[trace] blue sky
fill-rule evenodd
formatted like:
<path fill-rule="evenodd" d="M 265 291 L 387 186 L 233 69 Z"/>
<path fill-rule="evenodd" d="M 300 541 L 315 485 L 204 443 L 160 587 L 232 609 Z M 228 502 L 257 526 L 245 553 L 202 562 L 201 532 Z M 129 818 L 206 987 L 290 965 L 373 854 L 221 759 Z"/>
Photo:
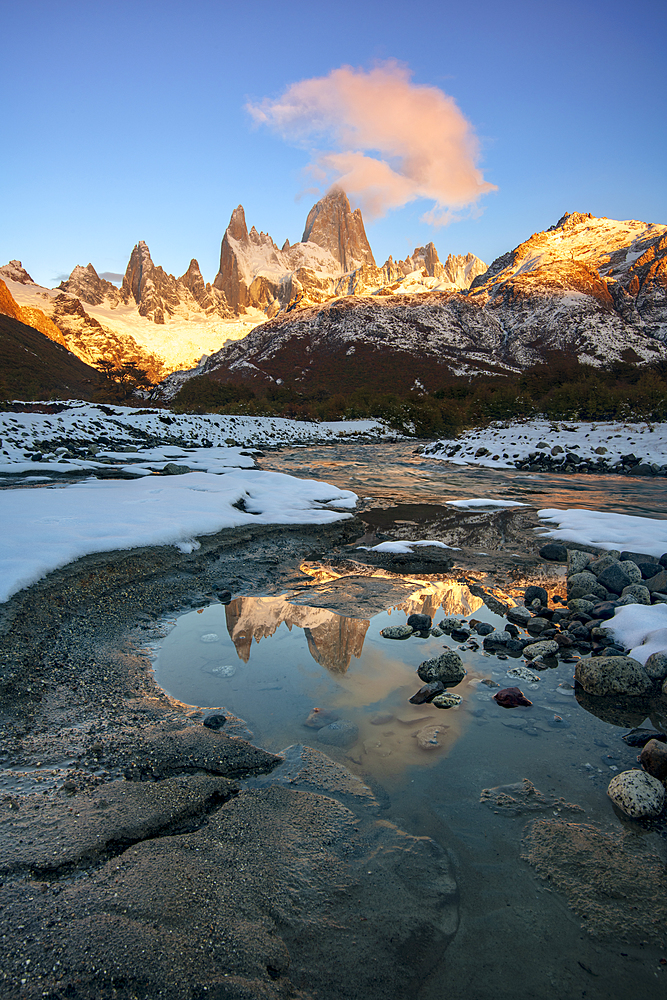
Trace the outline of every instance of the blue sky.
<path fill-rule="evenodd" d="M 544 3 L 538 0 L 410 5 L 392 2 L 287 3 L 163 2 L 44 2 L 4 5 L 2 78 L 4 151 L 0 163 L 1 192 L 0 263 L 17 257 L 39 283 L 51 285 L 76 264 L 92 262 L 99 271 L 123 272 L 134 243 L 145 239 L 155 262 L 179 276 L 196 256 L 207 281 L 217 270 L 220 242 L 233 207 L 242 202 L 249 224 L 269 232 L 277 243 L 299 240 L 313 196 L 297 197 L 306 185 L 307 152 L 254 123 L 244 106 L 280 95 L 288 86 L 347 65 L 366 70 L 390 58 L 409 66 L 414 84 L 438 87 L 453 98 L 480 140 L 483 178 L 499 188 L 479 201 L 480 213 L 439 229 L 421 220 L 432 204 L 421 198 L 368 223 L 367 232 L 378 263 L 433 240 L 440 254 L 473 252 L 488 262 L 570 211 L 667 223 L 666 145 L 667 5 L 649 0 Z"/>

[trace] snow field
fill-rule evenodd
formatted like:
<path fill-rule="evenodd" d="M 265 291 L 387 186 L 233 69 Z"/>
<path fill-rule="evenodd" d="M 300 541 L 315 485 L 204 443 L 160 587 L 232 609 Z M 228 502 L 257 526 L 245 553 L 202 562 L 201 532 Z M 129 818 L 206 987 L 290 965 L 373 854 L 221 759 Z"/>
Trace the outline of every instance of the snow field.
<path fill-rule="evenodd" d="M 238 526 L 253 524 L 326 524 L 352 516 L 335 508 L 355 509 L 356 494 L 318 481 L 299 479 L 284 474 L 254 470 L 237 470 L 220 476 L 197 471 L 182 476 L 148 477 L 135 480 L 93 480 L 56 488 L 0 490 L 0 521 L 4 528 L 0 551 L 0 603 L 59 568 L 88 554 L 153 545 L 175 545 L 183 552 L 192 552 L 200 546 L 195 537 Z"/>

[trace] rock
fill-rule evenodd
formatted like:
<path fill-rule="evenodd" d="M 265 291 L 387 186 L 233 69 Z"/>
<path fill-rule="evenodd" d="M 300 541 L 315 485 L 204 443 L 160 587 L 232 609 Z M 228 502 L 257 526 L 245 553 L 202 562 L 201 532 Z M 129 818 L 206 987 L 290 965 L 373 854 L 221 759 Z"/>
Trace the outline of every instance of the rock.
<path fill-rule="evenodd" d="M 637 564 L 641 572 L 643 580 L 647 580 L 660 572 L 661 568 L 657 560 L 653 561 L 648 561 L 648 557 L 643 557 L 639 556 L 630 560 Z"/>
<path fill-rule="evenodd" d="M 525 607 L 518 606 L 510 609 L 507 613 L 507 620 L 523 627 L 525 627 L 532 617 L 530 611 Z"/>
<path fill-rule="evenodd" d="M 548 594 L 545 588 L 533 585 L 532 585 L 525 589 L 525 602 L 529 604 L 537 599 L 545 606 L 548 604 Z"/>
<path fill-rule="evenodd" d="M 304 722 L 305 726 L 319 730 L 338 720 L 339 718 L 338 714 L 332 711 L 317 707 L 313 708 Z"/>
<path fill-rule="evenodd" d="M 503 648 L 507 652 L 514 655 L 520 655 L 525 647 L 530 642 L 523 640 L 513 638 L 507 642 Z"/>
<path fill-rule="evenodd" d="M 659 562 L 663 567 L 667 569 L 667 553 L 663 553 L 659 558 Z"/>
<path fill-rule="evenodd" d="M 586 600 L 583 598 L 578 598 L 576 599 L 569 600 L 567 605 L 570 610 L 576 613 L 581 612 L 589 615 L 595 606 L 594 602 Z"/>
<path fill-rule="evenodd" d="M 521 666 L 517 666 L 508 669 L 507 674 L 510 677 L 528 682 L 540 682 L 540 676 L 526 667 Z"/>
<path fill-rule="evenodd" d="M 348 748 L 356 743 L 359 735 L 358 727 L 351 721 L 344 719 L 339 719 L 326 726 L 318 731 L 317 736 L 318 741 L 328 745 Z"/>
<path fill-rule="evenodd" d="M 430 725 L 419 730 L 415 733 L 415 737 L 420 748 L 428 751 L 436 749 L 441 746 L 439 739 L 440 735 L 446 731 L 449 727 L 440 725 Z"/>
<path fill-rule="evenodd" d="M 667 742 L 667 736 L 654 730 L 642 728 L 635 728 L 621 738 L 630 746 L 635 747 L 642 747 L 650 740 L 655 740 L 663 742 Z"/>
<path fill-rule="evenodd" d="M 582 571 L 590 563 L 592 556 L 588 553 L 577 550 L 567 550 L 567 559 L 568 565 L 567 574 L 568 576 L 576 574 Z"/>
<path fill-rule="evenodd" d="M 665 789 L 660 781 L 649 774 L 636 770 L 629 770 L 616 775 L 611 781 L 608 787 L 607 793 L 612 802 L 625 813 L 634 818 L 649 818 L 658 816 L 662 811 L 665 799 Z"/>
<path fill-rule="evenodd" d="M 489 623 L 485 622 L 481 622 L 475 626 L 475 632 L 479 635 L 484 637 L 489 635 L 495 631 L 494 626 Z"/>
<path fill-rule="evenodd" d="M 381 630 L 380 633 L 383 637 L 391 639 L 405 639 L 413 635 L 414 631 L 412 627 L 408 625 L 402 625 L 398 626 L 393 626 L 387 627 Z"/>
<path fill-rule="evenodd" d="M 588 694 L 602 696 L 622 694 L 634 697 L 649 693 L 652 688 L 652 680 L 639 662 L 628 656 L 601 656 L 593 658 L 585 658 L 578 661 L 575 671 L 575 679 Z"/>
<path fill-rule="evenodd" d="M 623 589 L 621 597 L 621 601 L 629 596 L 635 598 L 635 603 L 646 605 L 651 605 L 651 597 L 648 589 L 640 584 L 634 583 Z"/>
<path fill-rule="evenodd" d="M 483 644 L 485 649 L 497 646 L 505 646 L 512 638 L 511 634 L 504 630 L 493 630 L 492 632 L 484 636 Z"/>
<path fill-rule="evenodd" d="M 555 640 L 549 639 L 533 643 L 524 647 L 523 652 L 524 656 L 533 659 L 539 656 L 543 657 L 555 655 L 559 649 L 559 643 Z"/>
<path fill-rule="evenodd" d="M 592 617 L 596 619 L 608 620 L 614 617 L 615 610 L 618 605 L 617 601 L 604 601 L 594 606 L 591 612 Z"/>
<path fill-rule="evenodd" d="M 163 475 L 181 475 L 189 473 L 193 471 L 192 469 L 186 466 L 179 465 L 170 461 L 164 467 L 162 471 Z"/>
<path fill-rule="evenodd" d="M 582 597 L 585 593 L 594 592 L 594 588 L 598 585 L 598 578 L 592 573 L 585 570 L 578 573 L 569 575 L 567 582 L 567 590 L 568 594 L 571 598 Z"/>
<path fill-rule="evenodd" d="M 415 631 L 424 631 L 430 629 L 433 621 L 429 615 L 421 614 L 411 614 L 407 620 L 407 625 L 411 627 Z"/>
<path fill-rule="evenodd" d="M 624 550 L 619 553 L 619 560 L 624 561 L 629 560 L 635 562 L 638 566 L 642 563 L 652 563 L 656 568 L 659 564 L 659 558 L 643 553 L 635 552 Z"/>
<path fill-rule="evenodd" d="M 644 584 L 650 593 L 657 592 L 662 592 L 667 590 L 667 570 L 662 570 L 645 580 Z"/>
<path fill-rule="evenodd" d="M 548 628 L 550 624 L 549 620 L 537 615 L 529 621 L 526 627 L 528 632 L 538 634 Z"/>
<path fill-rule="evenodd" d="M 418 668 L 417 672 L 420 678 L 426 683 L 433 681 L 442 681 L 444 686 L 454 686 L 462 680 L 466 673 L 461 657 L 455 650 L 447 650 L 442 654 L 435 658 L 423 661 Z"/>
<path fill-rule="evenodd" d="M 608 590 L 620 595 L 625 587 L 630 586 L 632 582 L 621 566 L 619 562 L 614 562 L 602 571 L 598 576 L 598 582 Z"/>
<path fill-rule="evenodd" d="M 448 709 L 454 707 L 456 707 L 462 703 L 462 697 L 456 693 L 446 692 L 435 696 L 431 704 L 440 709 Z"/>
<path fill-rule="evenodd" d="M 653 592 L 652 595 L 652 603 L 667 603 L 667 593 Z"/>
<path fill-rule="evenodd" d="M 526 698 L 522 691 L 516 687 L 503 688 L 492 697 L 504 708 L 512 708 L 522 706 L 531 706 L 532 702 Z"/>
<path fill-rule="evenodd" d="M 219 602 L 223 604 L 227 604 L 231 602 L 232 598 L 232 593 L 222 585 L 214 584 L 212 588 Z"/>
<path fill-rule="evenodd" d="M 567 550 L 564 545 L 556 543 L 548 543 L 539 550 L 539 555 L 546 560 L 558 562 L 567 562 Z"/>
<path fill-rule="evenodd" d="M 216 731 L 220 730 L 226 721 L 226 716 L 220 713 L 212 713 L 203 719 L 203 725 L 208 728 Z"/>
<path fill-rule="evenodd" d="M 655 681 L 660 681 L 667 677 L 667 651 L 661 651 L 651 654 L 648 658 L 644 666 L 645 670 L 651 679 Z"/>
<path fill-rule="evenodd" d="M 423 704 L 431 701 L 439 694 L 445 690 L 445 686 L 441 680 L 435 680 L 421 687 L 409 700 L 411 704 Z"/>
<path fill-rule="evenodd" d="M 641 571 L 635 562 L 630 560 L 623 561 L 619 561 L 619 565 L 630 579 L 632 584 L 640 583 L 642 579 Z"/>
<path fill-rule="evenodd" d="M 645 745 L 640 756 L 640 763 L 646 772 L 656 778 L 662 781 L 667 777 L 667 745 L 663 742 L 651 738 Z"/>

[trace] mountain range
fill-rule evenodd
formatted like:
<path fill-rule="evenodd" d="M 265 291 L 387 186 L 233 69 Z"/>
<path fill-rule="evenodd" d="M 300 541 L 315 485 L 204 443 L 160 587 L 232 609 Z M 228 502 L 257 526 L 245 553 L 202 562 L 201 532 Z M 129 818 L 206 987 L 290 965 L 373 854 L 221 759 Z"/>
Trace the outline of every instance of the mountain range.
<path fill-rule="evenodd" d="M 426 290 L 414 295 L 404 281 L 399 292 L 388 285 L 371 295 L 349 295 L 296 310 L 284 310 L 238 342 L 226 346 L 194 369 L 169 376 L 164 386 L 167 399 L 190 377 L 202 374 L 217 381 L 262 386 L 274 384 L 307 387 L 310 392 L 329 391 L 335 386 L 353 389 L 371 386 L 378 392 L 434 389 L 454 376 L 511 374 L 564 356 L 597 367 L 617 360 L 640 364 L 667 358 L 667 226 L 636 221 L 621 222 L 580 213 L 567 213 L 555 224 L 497 259 L 464 290 Z M 359 270 L 368 272 L 374 265 L 364 264 Z"/>
<path fill-rule="evenodd" d="M 0 267 L 0 313 L 32 329 L 91 366 L 100 356 L 119 364 L 134 360 L 156 381 L 162 379 L 163 399 L 171 399 L 183 383 L 195 375 L 260 388 L 282 385 L 319 392 L 372 386 L 376 391 L 432 390 L 453 377 L 511 374 L 562 356 L 596 366 L 619 360 L 642 364 L 667 357 L 667 226 L 637 221 L 618 221 L 570 212 L 488 266 L 472 254 L 440 260 L 432 242 L 406 258 L 377 266 L 359 210 L 352 211 L 344 191 L 333 189 L 309 211 L 301 242 L 278 246 L 268 234 L 247 226 L 242 205 L 234 210 L 222 240 L 219 269 L 212 283 L 205 282 L 195 258 L 180 278 L 155 265 L 144 241 L 134 247 L 120 288 L 98 275 L 92 264 L 77 267 L 57 289 L 38 286 L 18 260 Z"/>
<path fill-rule="evenodd" d="M 101 356 L 118 364 L 135 360 L 156 381 L 175 369 L 189 367 L 229 342 L 244 338 L 251 329 L 277 314 L 351 295 L 396 294 L 444 289 L 465 289 L 487 266 L 473 255 L 449 256 L 443 265 L 432 242 L 401 262 L 390 258 L 381 268 L 377 267 L 366 235 L 360 210 L 352 211 L 345 193 L 335 188 L 315 205 L 308 214 L 302 240 L 291 246 L 287 240 L 280 250 L 268 234 L 247 228 L 243 206 L 235 208 L 222 240 L 219 270 L 212 283 L 205 282 L 195 258 L 181 277 L 175 277 L 153 262 L 148 245 L 141 240 L 133 249 L 120 288 L 99 276 L 93 265 L 75 266 L 68 279 L 53 290 L 37 285 L 19 261 L 14 260 L 0 268 L 0 278 L 28 321 L 52 340 L 62 344 L 90 366 Z"/>

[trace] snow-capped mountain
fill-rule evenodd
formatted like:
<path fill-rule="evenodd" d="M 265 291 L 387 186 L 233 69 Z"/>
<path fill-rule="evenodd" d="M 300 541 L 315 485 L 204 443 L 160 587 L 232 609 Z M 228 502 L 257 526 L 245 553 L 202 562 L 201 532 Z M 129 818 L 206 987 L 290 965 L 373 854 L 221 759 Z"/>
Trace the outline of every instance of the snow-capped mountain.
<path fill-rule="evenodd" d="M 449 257 L 443 266 L 432 243 L 415 250 L 412 256 L 396 263 L 391 259 L 377 268 L 359 209 L 352 211 L 344 191 L 333 189 L 308 214 L 302 240 L 291 246 L 287 240 L 280 250 L 268 234 L 247 228 L 242 205 L 234 210 L 222 241 L 219 271 L 212 284 L 205 282 L 195 258 L 181 277 L 175 277 L 153 262 L 148 245 L 141 240 L 134 247 L 120 288 L 99 276 L 92 264 L 76 266 L 67 280 L 54 290 L 36 285 L 19 260 L 0 268 L 0 275 L 21 309 L 33 311 L 37 329 L 61 343 L 89 365 L 101 357 L 117 362 L 137 361 L 155 380 L 176 369 L 187 369 L 230 342 L 241 339 L 256 326 L 279 313 L 327 302 L 341 296 L 388 295 L 467 287 L 487 266 L 473 255 Z"/>
<path fill-rule="evenodd" d="M 435 388 L 445 375 L 497 374 L 526 368 L 563 354 L 597 366 L 619 359 L 641 363 L 667 357 L 667 226 L 634 221 L 622 222 L 579 214 L 566 214 L 546 232 L 538 233 L 475 277 L 469 291 L 423 291 L 419 294 L 351 296 L 279 315 L 211 357 L 196 371 L 218 380 L 254 383 L 307 383 L 310 389 L 372 384 L 379 392 L 416 387 Z M 438 277 L 429 248 L 423 248 L 418 259 Z M 372 270 L 372 265 L 363 265 L 356 273 Z M 404 279 L 401 290 L 408 292 Z"/>

